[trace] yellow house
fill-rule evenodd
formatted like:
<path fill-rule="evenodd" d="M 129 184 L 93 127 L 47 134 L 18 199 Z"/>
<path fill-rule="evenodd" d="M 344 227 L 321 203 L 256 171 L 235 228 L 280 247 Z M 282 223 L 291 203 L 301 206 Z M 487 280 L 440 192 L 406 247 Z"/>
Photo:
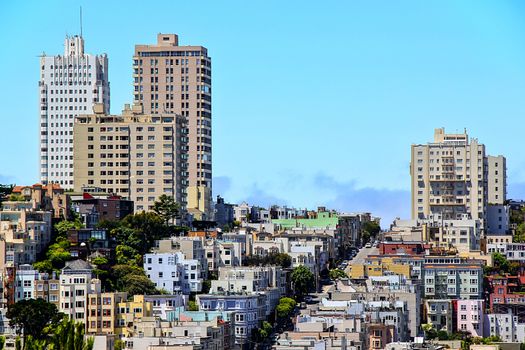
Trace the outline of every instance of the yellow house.
<path fill-rule="evenodd" d="M 412 278 L 411 277 L 412 267 L 407 264 L 400 264 L 390 258 L 386 258 L 381 261 L 373 261 L 368 264 L 355 264 L 351 266 L 350 277 L 355 279 L 360 278 L 375 276 L 383 276 L 387 271 L 391 272 L 395 274 L 404 276 L 408 279 Z"/>
<path fill-rule="evenodd" d="M 123 302 L 118 303 L 117 312 L 115 322 L 115 334 L 119 335 L 128 336 L 133 332 L 133 326 L 136 319 L 141 319 L 144 317 L 149 317 L 153 316 L 152 307 L 152 302 L 146 302 L 143 295 L 136 295 L 133 297 L 133 301 L 129 301 Z"/>

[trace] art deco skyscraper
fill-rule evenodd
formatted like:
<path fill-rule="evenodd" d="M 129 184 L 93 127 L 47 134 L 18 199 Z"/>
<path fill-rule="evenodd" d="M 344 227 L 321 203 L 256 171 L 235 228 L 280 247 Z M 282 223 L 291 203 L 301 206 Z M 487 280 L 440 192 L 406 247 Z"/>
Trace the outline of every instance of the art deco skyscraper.
<path fill-rule="evenodd" d="M 157 45 L 136 45 L 133 60 L 134 102 L 142 105 L 145 114 L 172 113 L 186 117 L 188 124 L 188 186 L 187 191 L 188 197 L 188 210 L 197 209 L 207 215 L 211 215 L 212 163 L 212 122 L 211 99 L 211 60 L 205 47 L 199 46 L 178 46 L 178 36 L 174 34 L 157 34 Z"/>
<path fill-rule="evenodd" d="M 105 113 L 109 113 L 110 105 L 110 90 L 108 78 L 108 60 L 106 54 L 94 55 L 84 53 L 84 40 L 81 35 L 80 36 L 66 37 L 64 55 L 48 56 L 44 54 L 40 57 L 41 72 L 39 84 L 40 102 L 40 178 L 43 185 L 51 182 L 58 183 L 65 189 L 73 189 L 73 127 L 75 117 L 81 114 L 88 114 L 93 112 L 94 103 L 103 103 Z"/>

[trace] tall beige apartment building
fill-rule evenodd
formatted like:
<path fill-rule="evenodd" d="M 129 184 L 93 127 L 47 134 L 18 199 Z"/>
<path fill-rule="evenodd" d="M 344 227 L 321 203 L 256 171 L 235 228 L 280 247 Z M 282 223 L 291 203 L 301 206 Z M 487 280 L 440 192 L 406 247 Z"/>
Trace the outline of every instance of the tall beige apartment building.
<path fill-rule="evenodd" d="M 133 60 L 134 102 L 142 105 L 146 114 L 155 114 L 164 113 L 177 114 L 186 117 L 188 125 L 188 209 L 197 209 L 209 216 L 212 212 L 212 198 L 211 194 L 212 186 L 212 122 L 211 99 L 211 59 L 208 55 L 206 48 L 201 46 L 178 46 L 178 36 L 174 34 L 158 34 L 156 45 L 136 45 Z"/>
<path fill-rule="evenodd" d="M 506 158 L 501 155 L 497 156 L 487 156 L 488 170 L 487 184 L 488 196 L 488 203 L 491 204 L 500 205 L 505 204 L 507 192 L 506 194 Z"/>
<path fill-rule="evenodd" d="M 487 158 L 485 154 L 485 146 L 479 143 L 477 139 L 469 139 L 467 132 L 456 134 L 446 134 L 444 128 L 435 129 L 434 142 L 423 145 L 411 145 L 411 163 L 412 219 L 419 219 L 427 218 L 433 214 L 441 214 L 443 219 L 457 219 L 466 214 L 473 219 L 479 219 L 483 225 L 485 224 L 487 204 Z"/>
<path fill-rule="evenodd" d="M 134 211 L 151 210 L 154 203 L 162 193 L 169 195 L 186 208 L 187 167 L 188 151 L 186 118 L 172 113 L 144 114 L 140 105 L 126 105 L 121 115 L 109 115 L 105 113 L 102 105 L 95 105 L 93 114 L 80 116 L 76 119 L 74 127 L 74 190 L 81 191 L 87 187 L 99 188 L 108 193 L 113 193 L 134 201 Z"/>

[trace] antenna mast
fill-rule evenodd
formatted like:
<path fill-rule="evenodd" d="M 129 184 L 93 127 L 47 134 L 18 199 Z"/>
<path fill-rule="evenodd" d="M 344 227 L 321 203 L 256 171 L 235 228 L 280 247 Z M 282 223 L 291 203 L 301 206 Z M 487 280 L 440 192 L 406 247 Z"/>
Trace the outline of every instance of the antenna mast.
<path fill-rule="evenodd" d="M 82 8 L 80 5 L 80 37 L 84 37 L 82 35 Z"/>

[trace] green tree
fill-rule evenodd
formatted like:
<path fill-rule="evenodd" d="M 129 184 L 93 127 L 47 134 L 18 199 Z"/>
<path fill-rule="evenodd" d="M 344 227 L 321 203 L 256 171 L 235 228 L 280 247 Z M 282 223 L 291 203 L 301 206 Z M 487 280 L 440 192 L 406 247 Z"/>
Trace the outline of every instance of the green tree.
<path fill-rule="evenodd" d="M 370 234 L 368 231 L 363 231 L 361 236 L 362 238 L 362 242 L 365 243 L 369 242 L 370 240 L 371 235 Z"/>
<path fill-rule="evenodd" d="M 329 272 L 329 277 L 332 281 L 333 280 L 344 278 L 348 278 L 347 274 L 342 270 L 338 269 L 331 269 Z"/>
<path fill-rule="evenodd" d="M 421 326 L 425 334 L 426 339 L 431 340 L 437 338 L 438 335 L 436 330 L 434 329 L 433 324 L 429 323 L 428 324 L 424 324 Z"/>
<path fill-rule="evenodd" d="M 276 311 L 277 317 L 282 319 L 284 318 L 288 318 L 294 309 L 296 307 L 297 303 L 294 299 L 288 297 L 284 297 L 279 300 L 278 306 L 277 304 Z"/>
<path fill-rule="evenodd" d="M 520 264 L 517 262 L 509 262 L 504 255 L 496 251 L 493 255 L 493 267 L 484 270 L 489 273 L 494 271 L 502 274 L 507 273 L 513 275 L 518 274 L 520 269 Z"/>
<path fill-rule="evenodd" d="M 201 293 L 204 294 L 208 294 L 211 288 L 211 280 L 209 279 L 205 280 L 204 280 L 202 284 L 202 288 Z"/>
<path fill-rule="evenodd" d="M 122 340 L 118 339 L 116 339 L 114 345 L 114 350 L 123 350 L 125 348 L 124 343 Z"/>
<path fill-rule="evenodd" d="M 180 216 L 180 204 L 177 203 L 172 196 L 169 196 L 164 194 L 159 197 L 157 201 L 155 201 L 153 206 L 153 210 L 157 215 L 161 217 L 165 224 L 168 225 Z"/>
<path fill-rule="evenodd" d="M 142 257 L 136 249 L 132 247 L 125 245 L 116 245 L 115 251 L 116 261 L 117 264 L 130 265 L 138 266 L 142 262 Z"/>
<path fill-rule="evenodd" d="M 100 266 L 107 265 L 109 262 L 107 258 L 102 256 L 95 257 L 97 258 L 92 259 L 91 263 L 95 265 Z"/>
<path fill-rule="evenodd" d="M 137 274 L 125 275 L 122 281 L 124 284 L 124 288 L 121 290 L 128 293 L 128 296 L 141 295 L 149 295 L 156 294 L 157 291 L 154 283 L 146 276 L 144 274 L 140 275 Z"/>
<path fill-rule="evenodd" d="M 272 326 L 269 322 L 265 321 L 264 320 L 261 327 L 256 329 L 256 337 L 255 341 L 259 343 L 265 341 L 271 334 L 273 330 Z"/>
<path fill-rule="evenodd" d="M 149 251 L 154 244 L 156 240 L 169 237 L 170 235 L 170 230 L 164 223 L 163 219 L 155 213 L 151 212 L 143 212 L 126 216 L 122 221 L 122 227 L 127 229 L 122 235 L 117 237 L 117 241 L 121 244 L 127 245 L 137 249 L 140 255 L 143 255 Z"/>
<path fill-rule="evenodd" d="M 311 272 L 309 268 L 303 265 L 299 265 L 292 270 L 291 276 L 291 280 L 293 284 L 293 288 L 296 294 L 300 296 L 304 296 L 306 294 L 314 288 L 315 281 L 313 273 Z"/>
<path fill-rule="evenodd" d="M 48 273 L 50 274 L 54 271 L 53 266 L 50 260 L 42 260 L 42 261 L 34 263 L 33 266 L 34 268 L 40 272 Z"/>
<path fill-rule="evenodd" d="M 105 229 L 109 232 L 113 231 L 112 230 L 117 228 L 121 226 L 121 225 L 120 221 L 110 220 L 102 220 L 98 222 L 96 226 L 97 229 Z"/>
<path fill-rule="evenodd" d="M 53 267 L 58 270 L 64 267 L 66 262 L 72 259 L 72 257 L 69 251 L 70 246 L 70 242 L 66 239 L 60 237 L 57 242 L 49 246 L 46 255 L 47 260 L 49 260 Z"/>
<path fill-rule="evenodd" d="M 521 243 L 525 242 L 525 223 L 523 222 L 522 222 L 518 224 L 513 237 L 513 242 L 517 243 Z"/>
<path fill-rule="evenodd" d="M 517 210 L 510 210 L 510 223 L 512 224 L 516 224 L 518 225 L 523 223 L 524 222 L 525 214 L 525 207 L 522 207 Z"/>
<path fill-rule="evenodd" d="M 18 202 L 25 201 L 25 197 L 19 194 L 10 194 L 8 197 L 9 201 Z"/>
<path fill-rule="evenodd" d="M 275 265 L 280 266 L 283 268 L 287 268 L 291 266 L 292 259 L 291 259 L 290 255 L 289 255 L 285 253 L 277 253 L 276 255 L 275 253 L 274 259 Z"/>
<path fill-rule="evenodd" d="M 90 337 L 86 339 L 84 336 L 85 334 L 85 327 L 83 323 L 74 321 L 67 318 L 64 318 L 61 323 L 56 326 L 52 331 L 51 337 L 46 340 L 46 349 L 61 350 L 93 350 L 94 338 Z"/>
<path fill-rule="evenodd" d="M 12 193 L 12 191 L 15 185 L 11 184 L 11 185 L 0 184 L 0 199 Z"/>
<path fill-rule="evenodd" d="M 0 350 L 3 350 L 4 348 L 6 339 L 5 336 L 0 336 Z"/>
<path fill-rule="evenodd" d="M 441 330 L 437 332 L 437 336 L 439 340 L 449 340 L 449 336 L 447 331 Z"/>
<path fill-rule="evenodd" d="M 189 301 L 188 302 L 188 311 L 198 311 L 199 309 L 199 308 L 196 302 L 191 300 Z"/>
<path fill-rule="evenodd" d="M 117 264 L 112 267 L 110 271 L 110 275 L 108 279 L 110 282 L 113 290 L 128 292 L 128 296 L 132 296 L 138 294 L 146 294 L 148 295 L 155 294 L 157 291 L 153 282 L 146 276 L 144 271 L 142 268 L 135 265 L 125 265 Z"/>
<path fill-rule="evenodd" d="M 76 229 L 81 229 L 83 226 L 82 222 L 78 219 L 77 219 L 73 221 L 71 221 L 65 220 L 61 221 L 54 225 L 54 228 L 58 237 L 67 238 L 67 233 L 69 230 Z"/>
<path fill-rule="evenodd" d="M 380 225 L 375 221 L 368 221 L 364 223 L 362 227 L 362 230 L 368 232 L 371 236 L 376 237 L 377 235 L 381 230 Z"/>
<path fill-rule="evenodd" d="M 47 326 L 56 324 L 63 318 L 63 314 L 58 312 L 57 307 L 53 304 L 39 298 L 40 299 L 35 299 L 21 300 L 10 306 L 9 307 L 6 316 L 9 320 L 10 327 L 16 327 L 19 332 L 21 331 L 25 338 L 27 336 L 31 336 L 36 339 L 42 339 L 45 335 L 44 330 Z"/>

